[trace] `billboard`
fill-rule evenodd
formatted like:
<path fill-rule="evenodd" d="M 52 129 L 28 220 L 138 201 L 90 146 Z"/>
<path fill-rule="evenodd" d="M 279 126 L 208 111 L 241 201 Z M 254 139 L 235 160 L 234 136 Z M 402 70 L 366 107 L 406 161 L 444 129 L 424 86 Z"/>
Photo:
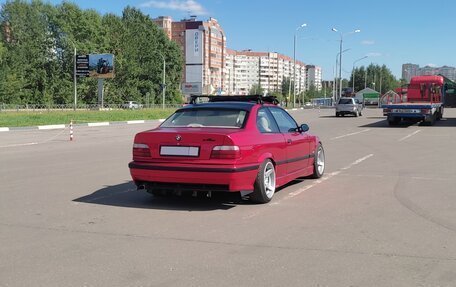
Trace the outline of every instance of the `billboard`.
<path fill-rule="evenodd" d="M 186 30 L 186 64 L 203 64 L 203 53 L 204 49 L 203 44 L 203 33 L 205 32 L 197 29 Z"/>
<path fill-rule="evenodd" d="M 89 62 L 89 76 L 92 77 L 103 79 L 113 78 L 114 76 L 114 55 L 112 54 L 90 54 L 89 56 L 88 54 Z"/>
<path fill-rule="evenodd" d="M 201 82 L 187 82 L 182 84 L 182 92 L 186 95 L 195 95 L 202 94 L 202 87 Z"/>
<path fill-rule="evenodd" d="M 89 75 L 89 55 L 77 55 L 76 58 L 76 76 L 81 77 L 88 77 Z"/>

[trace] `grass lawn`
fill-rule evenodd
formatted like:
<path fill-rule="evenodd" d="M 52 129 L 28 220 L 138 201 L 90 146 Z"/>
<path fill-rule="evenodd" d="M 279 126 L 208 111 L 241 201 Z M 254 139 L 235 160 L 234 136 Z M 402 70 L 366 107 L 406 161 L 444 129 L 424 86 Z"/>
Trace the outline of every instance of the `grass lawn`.
<path fill-rule="evenodd" d="M 96 111 L 50 111 L 30 112 L 26 111 L 16 112 L 0 112 L 0 127 L 19 127 L 45 125 L 64 124 L 69 124 L 72 119 L 75 124 L 81 123 L 96 122 L 108 122 L 134 120 L 150 120 L 167 118 L 175 109 L 143 109 L 139 110 L 118 110 Z"/>

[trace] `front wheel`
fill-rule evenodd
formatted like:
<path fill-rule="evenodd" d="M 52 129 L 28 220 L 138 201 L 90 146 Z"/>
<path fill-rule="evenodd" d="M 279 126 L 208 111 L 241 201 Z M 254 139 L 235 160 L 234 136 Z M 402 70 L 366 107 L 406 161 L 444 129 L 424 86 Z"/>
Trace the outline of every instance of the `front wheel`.
<path fill-rule="evenodd" d="M 325 166 L 325 155 L 323 147 L 321 143 L 319 143 L 315 151 L 314 165 L 313 170 L 312 178 L 320 178 L 324 174 Z"/>
<path fill-rule="evenodd" d="M 267 159 L 260 166 L 254 186 L 254 191 L 250 197 L 251 201 L 258 203 L 266 203 L 270 201 L 273 197 L 275 192 L 276 186 L 276 177 L 275 168 L 271 160 Z"/>

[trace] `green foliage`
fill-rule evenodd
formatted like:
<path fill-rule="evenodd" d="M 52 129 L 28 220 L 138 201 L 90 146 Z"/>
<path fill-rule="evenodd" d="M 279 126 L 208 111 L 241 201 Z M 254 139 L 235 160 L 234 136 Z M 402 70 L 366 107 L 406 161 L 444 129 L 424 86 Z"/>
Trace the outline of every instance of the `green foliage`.
<path fill-rule="evenodd" d="M 384 65 L 381 66 L 377 65 L 371 64 L 367 67 L 363 67 L 365 66 L 355 68 L 352 74 L 347 86 L 352 87 L 353 83 L 353 76 L 355 77 L 354 82 L 355 92 L 361 90 L 365 88 L 365 86 L 373 89 L 378 91 L 383 94 L 400 86 L 400 81 L 397 80 L 388 68 Z"/>
<path fill-rule="evenodd" d="M 0 9 L 0 101 L 5 103 L 20 104 L 69 104 L 73 102 L 73 80 L 74 48 L 79 55 L 94 53 L 112 53 L 115 57 L 115 78 L 104 81 L 105 103 L 120 103 L 130 99 L 144 103 L 152 99 L 150 104 L 161 103 L 161 89 L 163 70 L 163 57 L 166 63 L 166 103 L 180 103 L 182 99 L 179 84 L 181 79 L 183 62 L 182 54 L 178 45 L 168 39 L 152 20 L 137 9 L 126 6 L 121 17 L 111 14 L 101 15 L 94 10 L 82 10 L 75 4 L 66 1 L 56 6 L 37 0 L 30 1 L 20 0 L 11 0 L 3 4 Z M 90 78 L 79 78 L 77 82 L 78 94 L 78 103 L 97 103 L 97 80 Z"/>
<path fill-rule="evenodd" d="M 264 91 L 264 89 L 258 84 L 253 84 L 250 89 L 249 92 L 250 95 L 263 95 Z"/>

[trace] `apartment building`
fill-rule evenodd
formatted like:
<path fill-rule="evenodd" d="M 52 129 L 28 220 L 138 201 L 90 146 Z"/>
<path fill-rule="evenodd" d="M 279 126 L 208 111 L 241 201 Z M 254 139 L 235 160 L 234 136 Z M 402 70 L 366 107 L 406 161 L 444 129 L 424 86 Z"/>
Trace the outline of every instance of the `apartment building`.
<path fill-rule="evenodd" d="M 322 89 L 322 71 L 321 67 L 313 65 L 307 65 L 306 68 L 306 79 L 307 87 L 309 87 L 313 86 L 317 91 L 321 91 Z"/>
<path fill-rule="evenodd" d="M 227 49 L 226 57 L 225 78 L 226 86 L 225 93 L 243 95 L 248 94 L 251 88 L 255 85 L 261 87 L 264 92 L 269 93 L 277 91 L 281 91 L 283 81 L 287 78 L 294 79 L 294 62 L 292 58 L 278 53 L 264 52 L 257 52 L 249 50 L 238 51 Z M 296 93 L 298 94 L 306 90 L 306 67 L 304 63 L 296 60 Z"/>
<path fill-rule="evenodd" d="M 210 18 L 206 21 L 197 21 L 196 16 L 179 21 L 173 21 L 170 17 L 162 16 L 152 20 L 163 29 L 166 35 L 180 46 L 185 62 L 185 66 L 183 70 L 182 81 L 183 93 L 202 93 L 207 94 L 220 93 L 224 90 L 225 80 L 224 70 L 225 66 L 226 48 L 226 37 L 222 28 L 216 19 Z"/>
<path fill-rule="evenodd" d="M 415 76 L 426 75 L 442 75 L 450 79 L 451 80 L 456 81 L 456 68 L 448 66 L 437 67 L 433 67 L 429 66 L 419 67 L 419 65 L 407 63 L 402 65 L 402 78 L 406 80 L 406 82 L 410 82 L 411 77 Z"/>

